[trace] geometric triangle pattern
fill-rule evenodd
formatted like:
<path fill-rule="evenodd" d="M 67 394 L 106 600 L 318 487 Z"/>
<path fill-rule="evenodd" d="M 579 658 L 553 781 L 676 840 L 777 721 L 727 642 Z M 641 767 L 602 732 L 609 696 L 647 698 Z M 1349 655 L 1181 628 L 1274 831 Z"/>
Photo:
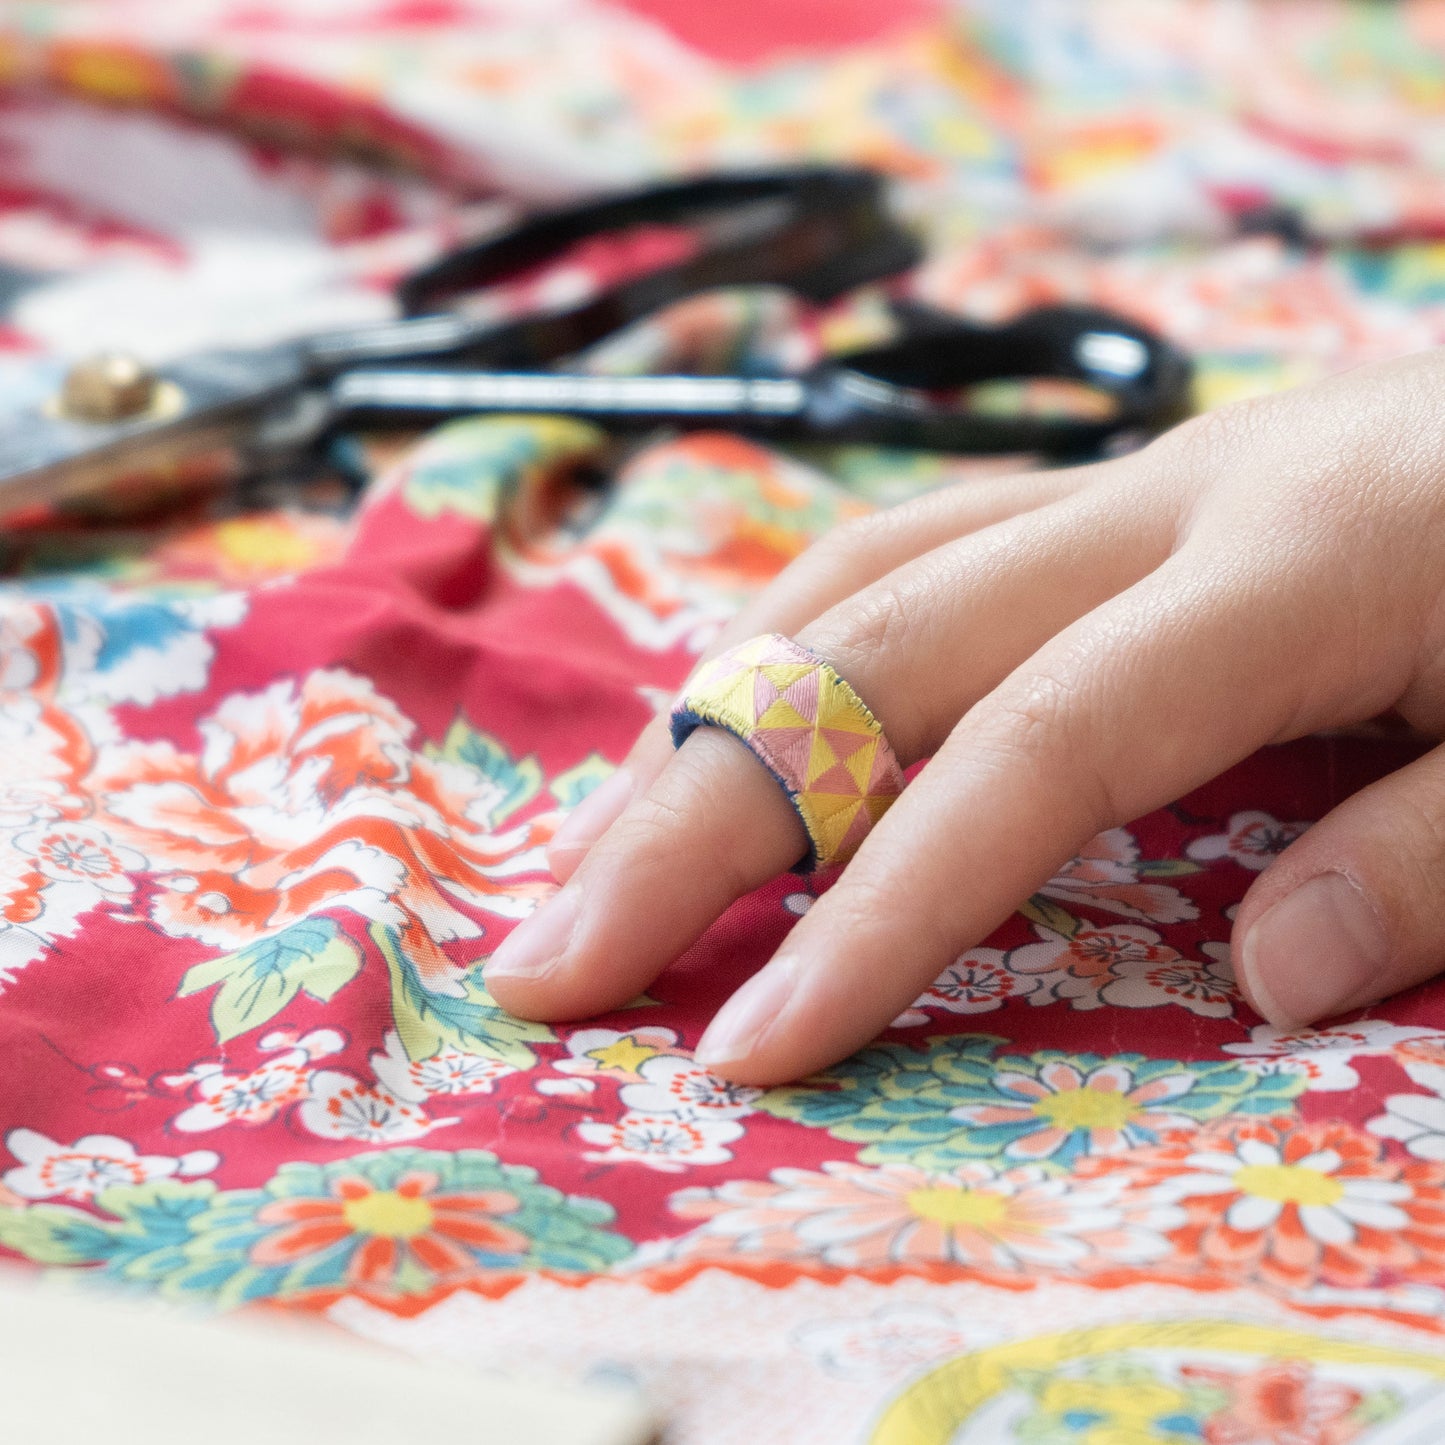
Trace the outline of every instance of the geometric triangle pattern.
<path fill-rule="evenodd" d="M 786 636 L 771 634 L 750 639 L 702 665 L 684 687 L 670 715 L 672 738 L 677 747 L 700 725 L 720 726 L 740 739 L 780 783 L 799 816 L 810 840 L 810 853 L 796 868 L 800 873 L 845 863 L 902 790 L 904 775 L 878 721 L 846 681 L 823 659 Z"/>

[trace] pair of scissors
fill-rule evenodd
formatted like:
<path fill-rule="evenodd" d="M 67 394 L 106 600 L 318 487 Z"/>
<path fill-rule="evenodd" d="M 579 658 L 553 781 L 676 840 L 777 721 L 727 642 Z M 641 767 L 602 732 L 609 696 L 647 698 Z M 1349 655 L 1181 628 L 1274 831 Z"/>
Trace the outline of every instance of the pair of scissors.
<path fill-rule="evenodd" d="M 1036 453 L 1053 458 L 1088 456 L 1114 441 L 1159 429 L 1184 415 L 1191 368 L 1183 355 L 1147 329 L 1102 308 L 1072 305 L 1039 307 L 1001 325 L 979 325 L 912 302 L 891 307 L 901 335 L 888 343 L 835 356 L 799 376 L 768 377 L 666 375 L 613 377 L 577 373 L 485 371 L 417 368 L 362 370 L 338 377 L 329 393 L 333 419 L 373 426 L 393 420 L 408 423 L 470 413 L 563 413 L 595 420 L 615 430 L 649 430 L 659 426 L 718 427 L 785 442 L 856 443 L 920 450 L 982 454 Z M 1044 378 L 1080 383 L 1104 402 L 1100 415 L 995 413 L 950 401 L 948 394 L 989 382 Z"/>
<path fill-rule="evenodd" d="M 804 376 L 611 378 L 547 370 L 614 332 L 687 296 L 726 286 L 777 285 L 819 304 L 914 266 L 922 248 L 889 209 L 885 177 L 863 167 L 807 167 L 686 179 L 532 216 L 509 230 L 459 248 L 399 283 L 398 319 L 268 347 L 205 352 L 154 370 L 122 355 L 77 364 L 55 398 L 0 421 L 0 516 L 100 500 L 109 512 L 179 492 L 294 471 L 351 423 L 406 422 L 480 410 L 561 411 L 598 418 L 615 427 L 723 426 L 780 438 L 866 441 L 943 450 L 1073 452 L 1173 417 L 1187 384 L 1188 363 L 1160 338 L 1111 313 L 1073 307 L 1030 313 L 1008 327 L 979 327 L 914 306 L 900 307 L 898 340 L 831 360 Z M 668 259 L 570 304 L 500 322 L 478 316 L 467 299 L 527 277 L 587 241 L 626 238 L 650 227 L 673 239 Z M 1081 421 L 991 417 L 939 403 L 938 391 L 996 377 L 1064 376 L 1096 386 L 1114 406 L 1108 418 Z"/>

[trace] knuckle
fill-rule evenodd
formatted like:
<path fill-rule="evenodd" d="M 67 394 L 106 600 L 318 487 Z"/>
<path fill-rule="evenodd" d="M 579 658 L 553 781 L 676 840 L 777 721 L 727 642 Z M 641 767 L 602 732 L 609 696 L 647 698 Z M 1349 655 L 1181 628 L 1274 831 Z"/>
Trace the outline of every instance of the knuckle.
<path fill-rule="evenodd" d="M 1118 791 L 1102 761 L 1091 724 L 1091 709 L 1087 689 L 1079 678 L 1062 671 L 1034 673 L 990 698 L 987 713 L 970 742 L 976 753 L 988 758 L 998 771 L 1025 770 L 1050 797 L 1078 812 L 1077 828 L 1092 833 L 1120 821 Z"/>
<path fill-rule="evenodd" d="M 922 641 L 919 621 L 904 594 L 890 585 L 879 584 L 858 594 L 839 610 L 802 635 L 801 641 L 821 654 L 845 677 L 879 718 L 892 743 L 902 754 L 914 755 L 927 735 L 922 704 L 908 686 L 889 685 L 911 676 Z"/>
<path fill-rule="evenodd" d="M 686 809 L 678 803 L 654 794 L 639 799 L 606 835 L 605 842 L 609 848 L 638 862 L 665 858 L 673 853 L 689 825 Z"/>
<path fill-rule="evenodd" d="M 1150 448 L 1158 460 L 1190 479 L 1209 479 L 1251 447 L 1262 434 L 1268 434 L 1275 405 L 1271 397 L 1245 399 L 1215 408 L 1188 419 L 1159 438 Z"/>
<path fill-rule="evenodd" d="M 913 628 L 910 618 L 899 593 L 890 586 L 878 586 L 860 594 L 850 609 L 845 635 L 836 643 L 843 662 L 870 659 L 879 655 L 891 655 L 907 648 Z"/>
<path fill-rule="evenodd" d="M 805 556 L 837 566 L 847 565 L 859 557 L 871 554 L 893 527 L 885 511 L 848 519 L 835 526 L 810 548 Z"/>

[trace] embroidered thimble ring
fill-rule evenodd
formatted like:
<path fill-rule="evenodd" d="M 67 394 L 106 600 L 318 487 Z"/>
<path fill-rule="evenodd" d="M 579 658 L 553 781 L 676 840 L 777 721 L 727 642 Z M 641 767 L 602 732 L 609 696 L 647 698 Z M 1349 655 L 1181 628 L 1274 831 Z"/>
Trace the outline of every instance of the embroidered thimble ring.
<path fill-rule="evenodd" d="M 685 686 L 671 712 L 671 735 L 676 748 L 699 726 L 722 727 L 743 742 L 779 783 L 802 822 L 809 841 L 809 853 L 797 868 L 803 872 L 846 863 L 901 791 L 905 782 L 901 767 L 876 718 L 855 691 L 823 658 L 790 638 L 771 633 L 746 641 L 702 665 Z"/>

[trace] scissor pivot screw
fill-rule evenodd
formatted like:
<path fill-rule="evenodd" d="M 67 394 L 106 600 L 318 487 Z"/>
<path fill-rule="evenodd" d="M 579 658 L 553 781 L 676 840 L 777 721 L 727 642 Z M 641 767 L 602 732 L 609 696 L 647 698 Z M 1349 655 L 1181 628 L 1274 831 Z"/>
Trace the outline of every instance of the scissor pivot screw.
<path fill-rule="evenodd" d="M 108 423 L 133 419 L 147 413 L 156 404 L 161 387 L 160 377 L 137 358 L 123 353 L 104 353 L 76 362 L 65 377 L 58 399 L 58 410 L 64 417 L 85 422 Z"/>

